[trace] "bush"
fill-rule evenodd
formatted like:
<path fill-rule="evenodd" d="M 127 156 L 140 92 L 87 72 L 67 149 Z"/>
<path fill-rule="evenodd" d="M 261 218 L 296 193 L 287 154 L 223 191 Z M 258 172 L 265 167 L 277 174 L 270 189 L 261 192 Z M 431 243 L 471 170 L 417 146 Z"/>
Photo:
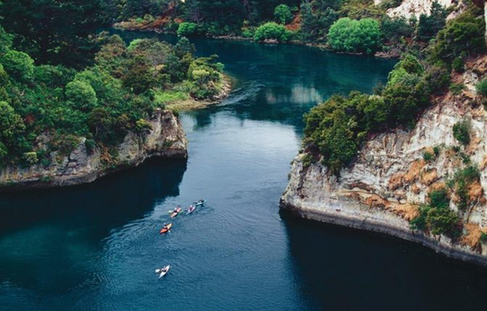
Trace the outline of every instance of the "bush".
<path fill-rule="evenodd" d="M 434 1 L 431 10 L 431 14 L 429 15 L 422 14 L 420 17 L 417 29 L 418 39 L 424 41 L 428 41 L 431 39 L 444 27 L 446 18 L 448 13 L 443 7 L 443 6 L 436 1 Z"/>
<path fill-rule="evenodd" d="M 484 78 L 484 79 L 478 82 L 476 86 L 476 89 L 479 94 L 483 96 L 486 96 L 487 94 L 487 78 Z"/>
<path fill-rule="evenodd" d="M 423 159 L 427 162 L 429 162 L 434 159 L 434 154 L 431 153 L 427 151 L 423 153 Z"/>
<path fill-rule="evenodd" d="M 461 94 L 464 89 L 465 89 L 465 85 L 461 83 L 451 83 L 449 89 L 451 91 L 453 95 L 457 95 Z"/>
<path fill-rule="evenodd" d="M 430 206 L 436 208 L 449 208 L 450 200 L 448 196 L 448 192 L 446 188 L 442 188 L 440 189 L 432 191 L 429 195 L 430 205 Z"/>
<path fill-rule="evenodd" d="M 255 41 L 260 41 L 272 39 L 276 40 L 280 42 L 284 42 L 288 41 L 288 32 L 285 26 L 273 22 L 269 22 L 258 27 L 255 33 L 254 38 Z"/>
<path fill-rule="evenodd" d="M 66 85 L 65 93 L 67 99 L 72 103 L 75 108 L 85 112 L 91 111 L 96 106 L 97 102 L 97 97 L 95 92 L 92 86 L 84 81 L 74 80 Z"/>
<path fill-rule="evenodd" d="M 136 132 L 141 134 L 144 133 L 149 133 L 152 129 L 152 127 L 149 122 L 143 119 L 141 119 L 136 122 L 136 126 L 135 128 Z"/>
<path fill-rule="evenodd" d="M 332 25 L 328 33 L 329 42 L 332 48 L 337 51 L 351 52 L 355 52 L 369 54 L 373 54 L 383 46 L 381 42 L 382 34 L 379 24 L 376 20 L 368 18 L 362 19 L 358 21 L 347 18 L 341 18 Z"/>
<path fill-rule="evenodd" d="M 437 41 L 432 50 L 432 56 L 448 62 L 450 62 L 463 55 L 474 55 L 483 52 L 485 49 L 485 28 L 483 19 L 476 18 L 467 13 L 459 17 L 450 21 L 445 28 L 439 32 L 436 41 Z"/>
<path fill-rule="evenodd" d="M 386 16 L 381 20 L 381 29 L 384 37 L 386 41 L 394 42 L 398 41 L 401 37 L 410 37 L 414 29 L 407 21 L 404 17 L 391 19 L 390 17 Z"/>
<path fill-rule="evenodd" d="M 275 20 L 279 23 L 284 25 L 289 23 L 292 20 L 293 16 L 289 7 L 285 4 L 281 4 L 275 7 L 274 14 Z"/>
<path fill-rule="evenodd" d="M 470 123 L 466 121 L 460 121 L 455 124 L 453 128 L 453 134 L 454 138 L 458 140 L 461 144 L 465 146 L 469 144 L 470 142 Z"/>
<path fill-rule="evenodd" d="M 197 33 L 198 28 L 196 24 L 195 23 L 187 22 L 181 22 L 178 27 L 177 34 L 180 36 L 189 36 L 196 35 Z"/>
<path fill-rule="evenodd" d="M 27 152 L 23 154 L 23 157 L 24 161 L 30 165 L 33 165 L 39 162 L 38 157 L 36 152 Z"/>
<path fill-rule="evenodd" d="M 26 80 L 30 80 L 33 78 L 34 70 L 34 62 L 32 58 L 28 54 L 21 52 L 11 50 L 5 54 L 5 55 L 1 60 L 7 73 L 15 78 L 25 81 Z"/>
<path fill-rule="evenodd" d="M 452 63 L 452 68 L 455 72 L 460 73 L 464 71 L 465 69 L 465 63 L 463 59 L 464 58 L 458 57 L 454 59 Z"/>

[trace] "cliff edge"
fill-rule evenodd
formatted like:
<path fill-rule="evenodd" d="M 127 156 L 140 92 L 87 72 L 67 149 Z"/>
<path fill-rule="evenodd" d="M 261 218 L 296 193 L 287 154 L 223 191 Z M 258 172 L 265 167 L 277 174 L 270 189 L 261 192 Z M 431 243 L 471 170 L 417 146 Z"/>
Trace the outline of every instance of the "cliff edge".
<path fill-rule="evenodd" d="M 412 130 L 397 129 L 370 137 L 361 150 L 354 163 L 340 172 L 340 176 L 336 177 L 319 160 L 309 161 L 310 155 L 303 151 L 294 159 L 289 177 L 289 183 L 281 199 L 281 208 L 291 211 L 301 217 L 346 226 L 390 234 L 405 239 L 421 243 L 451 257 L 487 265 L 487 244 L 480 239 L 487 231 L 487 210 L 485 194 L 487 183 L 487 115 L 485 109 L 476 93 L 475 84 L 487 73 L 487 56 L 468 60 L 466 71 L 453 77 L 453 82 L 466 85 L 462 92 L 448 92 L 434 99 L 433 105 L 424 112 Z M 460 169 L 477 166 L 479 177 L 467 185 L 462 198 L 455 192 L 451 194 L 452 210 L 457 213 L 461 223 L 461 235 L 453 238 L 423 230 L 413 230 L 409 222 L 419 216 L 422 205 L 428 204 L 428 195 L 436 190 L 446 188 Z M 453 134 L 455 123 L 469 121 L 471 140 L 461 151 Z"/>
<path fill-rule="evenodd" d="M 112 172 L 125 168 L 137 166 L 150 157 L 164 157 L 187 158 L 187 143 L 183 129 L 178 119 L 170 110 L 156 110 L 152 118 L 147 120 L 151 127 L 150 131 L 145 134 L 137 134 L 133 132 L 129 132 L 122 143 L 109 152 L 107 148 L 96 147 L 90 151 L 85 144 L 86 139 L 82 139 L 77 147 L 68 155 L 62 155 L 57 152 L 53 152 L 49 155 L 51 163 L 47 166 L 38 164 L 25 168 L 14 166 L 8 166 L 0 171 L 0 192 L 4 192 L 36 188 L 47 188 L 51 187 L 75 185 L 91 182 L 100 177 Z"/>

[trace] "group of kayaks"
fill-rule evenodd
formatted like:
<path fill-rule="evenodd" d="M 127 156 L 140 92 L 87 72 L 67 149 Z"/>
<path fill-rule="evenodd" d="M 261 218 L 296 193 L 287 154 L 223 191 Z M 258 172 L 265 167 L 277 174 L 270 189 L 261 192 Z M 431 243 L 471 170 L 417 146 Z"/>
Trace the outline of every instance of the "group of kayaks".
<path fill-rule="evenodd" d="M 197 207 L 203 207 L 207 201 L 202 199 L 195 202 L 189 206 L 186 210 L 186 215 L 188 215 L 192 213 L 196 210 Z M 167 265 L 162 268 L 156 269 L 154 273 L 159 274 L 159 278 L 161 278 L 165 276 L 169 271 L 171 267 L 170 265 Z M 172 210 L 169 211 L 171 219 L 177 217 L 182 211 L 182 207 L 178 206 Z M 161 235 L 165 234 L 171 231 L 173 224 L 171 223 L 166 223 L 160 231 Z"/>

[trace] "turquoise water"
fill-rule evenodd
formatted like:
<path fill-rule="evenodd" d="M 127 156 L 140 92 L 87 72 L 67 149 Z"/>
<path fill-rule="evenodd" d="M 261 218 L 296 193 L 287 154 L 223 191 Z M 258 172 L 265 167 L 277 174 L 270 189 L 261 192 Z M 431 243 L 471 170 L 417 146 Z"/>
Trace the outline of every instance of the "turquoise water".
<path fill-rule="evenodd" d="M 140 167 L 105 177 L 91 184 L 77 187 L 0 196 L 0 310 L 359 310 L 409 310 L 413 309 L 444 310 L 480 308 L 487 302 L 487 273 L 484 269 L 449 260 L 425 248 L 390 237 L 289 218 L 279 214 L 278 200 L 287 183 L 290 162 L 298 151 L 303 130 L 302 114 L 334 92 L 345 93 L 353 89 L 369 92 L 379 82 L 384 81 L 394 61 L 335 55 L 310 48 L 295 46 L 264 46 L 241 42 L 195 40 L 199 55 L 219 54 L 228 74 L 237 78 L 235 90 L 223 104 L 201 111 L 181 114 L 181 119 L 190 143 L 188 160 L 150 160 Z M 199 198 L 206 198 L 210 204 L 189 216 L 180 216 L 174 220 L 174 231 L 161 237 L 158 232 L 163 222 L 168 220 L 168 210 L 178 204 L 186 205 Z M 159 280 L 153 270 L 169 263 L 173 267 L 165 279 Z M 125 38 L 142 36 L 128 33 Z"/>

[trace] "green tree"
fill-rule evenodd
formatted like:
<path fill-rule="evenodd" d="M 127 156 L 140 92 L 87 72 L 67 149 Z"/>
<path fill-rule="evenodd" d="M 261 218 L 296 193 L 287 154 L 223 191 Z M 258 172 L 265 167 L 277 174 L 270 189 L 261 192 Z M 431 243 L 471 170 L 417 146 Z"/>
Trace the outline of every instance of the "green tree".
<path fill-rule="evenodd" d="M 98 100 L 95 91 L 91 85 L 83 81 L 77 80 L 73 80 L 75 81 L 69 82 L 66 86 L 66 91 L 65 89 L 66 98 L 72 103 L 75 108 L 86 112 L 91 111 L 96 105 Z"/>
<path fill-rule="evenodd" d="M 288 32 L 284 25 L 280 25 L 274 22 L 268 22 L 258 28 L 255 33 L 254 38 L 255 41 L 272 40 L 276 40 L 280 42 L 284 42 L 288 41 Z"/>
<path fill-rule="evenodd" d="M 432 2 L 432 6 L 430 15 L 422 14 L 420 17 L 417 30 L 418 39 L 422 41 L 428 41 L 432 39 L 445 25 L 445 21 L 448 14 L 447 10 L 437 1 Z"/>
<path fill-rule="evenodd" d="M 274 14 L 275 20 L 279 23 L 285 25 L 292 21 L 293 16 L 289 7 L 285 4 L 281 4 L 276 7 L 275 6 Z"/>
<path fill-rule="evenodd" d="M 381 48 L 381 43 L 382 35 L 379 24 L 376 20 L 368 18 L 362 19 L 358 21 L 347 18 L 341 18 L 331 26 L 328 35 L 329 42 L 332 48 L 337 51 L 354 52 L 358 52 L 368 54 L 373 54 Z"/>
<path fill-rule="evenodd" d="M 91 62 L 91 56 L 96 48 L 96 44 L 91 38 L 98 29 L 102 28 L 107 20 L 103 10 L 103 0 L 66 0 L 62 1 L 54 0 L 3 0 L 0 9 L 0 14 L 3 18 L 2 24 L 7 32 L 15 34 L 14 47 L 29 54 L 39 63 L 63 64 L 76 67 L 81 67 Z"/>
<path fill-rule="evenodd" d="M 197 26 L 195 23 L 187 22 L 181 22 L 178 27 L 177 34 L 180 36 L 191 36 L 197 34 Z"/>
<path fill-rule="evenodd" d="M 14 109 L 6 102 L 0 100 L 0 142 L 3 146 L 4 151 L 1 153 L 5 153 L 5 149 L 9 148 L 14 146 L 19 137 L 26 129 L 22 119 L 20 115 L 16 113 Z"/>
<path fill-rule="evenodd" d="M 9 74 L 15 78 L 24 81 L 33 79 L 34 69 L 34 62 L 30 56 L 26 53 L 20 52 L 13 50 L 9 50 L 4 56 L 1 60 L 4 66 L 4 68 Z"/>

